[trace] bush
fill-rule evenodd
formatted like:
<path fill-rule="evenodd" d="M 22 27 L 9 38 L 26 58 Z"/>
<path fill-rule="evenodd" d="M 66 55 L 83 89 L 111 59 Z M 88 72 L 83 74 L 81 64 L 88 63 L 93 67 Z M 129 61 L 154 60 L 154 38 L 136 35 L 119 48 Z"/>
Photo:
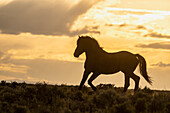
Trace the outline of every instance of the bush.
<path fill-rule="evenodd" d="M 165 106 L 165 113 L 170 113 L 170 102 L 168 102 Z"/>
<path fill-rule="evenodd" d="M 99 94 L 95 95 L 93 99 L 93 101 L 98 108 L 105 109 L 106 107 L 110 107 L 115 104 L 118 96 L 116 92 L 115 91 L 115 90 L 110 89 L 105 91 L 99 92 Z"/>
<path fill-rule="evenodd" d="M 13 107 L 13 112 L 16 113 L 30 113 L 29 108 L 28 110 L 27 106 L 23 106 L 15 104 L 11 107 Z"/>
<path fill-rule="evenodd" d="M 117 88 L 112 85 L 104 85 L 102 84 L 97 87 L 99 87 L 98 91 L 94 92 L 88 87 L 84 87 L 80 92 L 77 86 L 59 85 L 49 85 L 45 83 L 29 84 L 12 82 L 14 83 L 7 83 L 2 80 L 0 87 L 0 111 L 3 113 L 16 113 L 14 112 L 21 113 L 19 112 L 26 113 L 53 113 L 57 112 L 62 113 L 162 113 L 166 113 L 170 112 L 170 91 L 154 91 L 146 87 L 137 92 L 133 95 L 129 89 L 127 93 L 122 93 L 122 88 Z"/>
<path fill-rule="evenodd" d="M 117 104 L 111 107 L 113 108 L 111 110 L 110 113 L 134 113 L 134 109 L 129 103 L 125 102 L 126 103 Z"/>
<path fill-rule="evenodd" d="M 136 111 L 138 113 L 144 113 L 146 110 L 146 102 L 145 98 L 138 98 L 136 101 L 135 105 Z"/>

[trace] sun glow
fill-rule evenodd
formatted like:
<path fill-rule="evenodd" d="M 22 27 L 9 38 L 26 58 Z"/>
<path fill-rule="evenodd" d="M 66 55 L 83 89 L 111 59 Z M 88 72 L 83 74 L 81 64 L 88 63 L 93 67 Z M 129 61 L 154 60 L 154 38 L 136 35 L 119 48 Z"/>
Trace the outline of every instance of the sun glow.
<path fill-rule="evenodd" d="M 0 7 L 2 4 L 2 6 L 7 4 L 13 1 L 14 0 L 0 0 Z"/>

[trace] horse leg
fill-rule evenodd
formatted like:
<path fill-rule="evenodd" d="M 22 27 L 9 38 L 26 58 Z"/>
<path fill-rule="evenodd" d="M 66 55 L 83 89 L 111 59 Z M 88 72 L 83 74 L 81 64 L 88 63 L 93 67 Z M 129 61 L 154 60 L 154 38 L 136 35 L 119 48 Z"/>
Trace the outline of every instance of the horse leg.
<path fill-rule="evenodd" d="M 96 88 L 92 83 L 92 81 L 100 75 L 101 74 L 95 73 L 94 72 L 88 81 L 88 83 L 94 91 L 98 90 Z"/>
<path fill-rule="evenodd" d="M 124 91 L 122 92 L 126 92 L 130 84 L 129 81 L 130 83 L 130 77 L 129 76 L 125 74 L 125 80 Z"/>
<path fill-rule="evenodd" d="M 130 77 L 135 81 L 135 86 L 134 91 L 138 91 L 137 90 L 139 87 L 139 83 L 140 77 L 133 73 L 132 73 Z"/>
<path fill-rule="evenodd" d="M 83 77 L 80 84 L 79 89 L 80 90 L 81 90 L 84 84 L 87 79 L 88 75 L 92 72 L 89 72 L 85 70 L 83 76 Z"/>

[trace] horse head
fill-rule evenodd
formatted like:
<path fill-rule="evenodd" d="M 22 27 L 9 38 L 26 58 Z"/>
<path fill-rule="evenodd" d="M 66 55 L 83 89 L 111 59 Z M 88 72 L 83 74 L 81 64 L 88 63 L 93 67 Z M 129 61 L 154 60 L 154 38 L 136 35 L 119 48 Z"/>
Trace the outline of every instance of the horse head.
<path fill-rule="evenodd" d="M 74 53 L 74 57 L 79 57 L 84 51 L 85 53 L 84 45 L 81 40 L 83 36 L 79 36 L 79 39 L 77 41 L 77 48 L 76 48 Z"/>
<path fill-rule="evenodd" d="M 75 58 L 76 57 L 79 57 L 83 52 L 87 52 L 86 53 L 88 52 L 93 53 L 96 51 L 101 50 L 101 48 L 98 43 L 96 39 L 95 41 L 95 39 L 90 37 L 91 36 L 79 36 L 78 40 L 77 41 L 77 47 L 74 53 Z"/>

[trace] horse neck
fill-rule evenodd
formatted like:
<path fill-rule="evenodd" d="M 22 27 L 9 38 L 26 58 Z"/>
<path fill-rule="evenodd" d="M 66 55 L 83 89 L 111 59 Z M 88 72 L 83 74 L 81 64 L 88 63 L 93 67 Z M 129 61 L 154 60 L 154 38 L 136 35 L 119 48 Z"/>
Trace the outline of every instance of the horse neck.
<path fill-rule="evenodd" d="M 85 51 L 86 57 L 87 58 L 95 58 L 101 55 L 102 54 L 106 53 L 102 48 L 98 47 L 99 48 L 90 48 L 86 50 L 88 51 Z"/>

